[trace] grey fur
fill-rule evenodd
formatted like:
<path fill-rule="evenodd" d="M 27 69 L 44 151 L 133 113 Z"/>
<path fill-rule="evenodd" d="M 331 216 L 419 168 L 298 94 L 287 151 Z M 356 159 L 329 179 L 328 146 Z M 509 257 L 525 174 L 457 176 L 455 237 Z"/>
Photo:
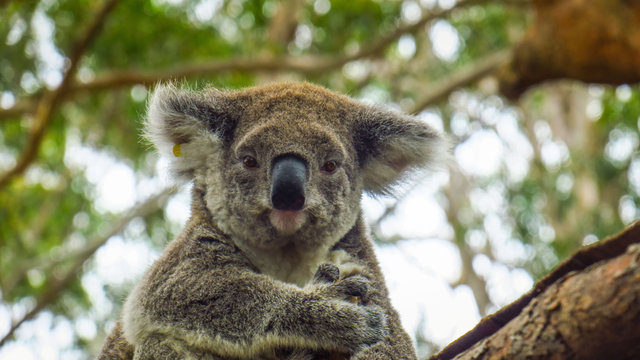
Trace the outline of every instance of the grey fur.
<path fill-rule="evenodd" d="M 415 118 L 363 104 L 313 85 L 285 83 L 252 88 L 233 92 L 209 91 L 194 93 L 169 86 L 159 86 L 150 102 L 146 133 L 161 153 L 171 156 L 173 173 L 177 176 L 193 181 L 192 216 L 182 233 L 167 248 L 128 297 L 121 320 L 105 343 L 100 359 L 389 359 L 415 359 L 415 352 L 392 307 L 361 216 L 360 201 L 363 191 L 386 193 L 410 171 L 431 166 L 445 147 L 441 135 Z M 304 209 L 293 214 L 272 210 L 269 201 L 271 160 L 284 154 L 294 154 L 305 161 L 308 171 Z M 340 164 L 334 173 L 322 172 L 323 164 L 331 160 Z M 242 164 L 246 155 L 256 158 L 258 166 L 250 169 Z M 174 157 L 170 151 L 175 144 L 181 144 L 182 156 Z"/>

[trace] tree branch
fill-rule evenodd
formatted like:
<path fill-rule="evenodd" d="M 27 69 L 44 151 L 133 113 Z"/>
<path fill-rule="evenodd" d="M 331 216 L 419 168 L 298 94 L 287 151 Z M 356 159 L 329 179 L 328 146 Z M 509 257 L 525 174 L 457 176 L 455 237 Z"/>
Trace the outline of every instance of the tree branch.
<path fill-rule="evenodd" d="M 524 93 L 528 88 L 546 81 L 567 78 L 589 83 L 597 83 L 615 85 L 640 83 L 640 43 L 636 40 L 640 35 L 640 2 L 627 0 L 603 0 L 593 1 L 571 0 L 561 1 L 533 1 L 535 11 L 532 22 L 514 51 L 513 61 L 499 75 L 499 89 L 506 98 L 515 99 Z"/>
<path fill-rule="evenodd" d="M 137 217 L 145 217 L 163 206 L 171 195 L 175 192 L 176 188 L 168 188 L 149 198 L 129 211 L 116 223 L 106 232 L 91 239 L 86 247 L 70 256 L 73 260 L 73 262 L 67 271 L 61 276 L 54 278 L 38 298 L 35 306 L 20 319 L 13 323 L 9 331 L 0 341 L 1 348 L 11 337 L 15 331 L 26 321 L 32 318 L 45 308 L 54 302 L 59 296 L 71 283 L 80 273 L 85 262 L 103 245 L 113 236 L 121 233 L 132 220 Z"/>
<path fill-rule="evenodd" d="M 416 100 L 414 107 L 408 110 L 409 113 L 415 114 L 436 103 L 444 99 L 455 90 L 462 87 L 479 80 L 495 71 L 503 65 L 510 62 L 512 49 L 506 49 L 486 56 L 474 63 L 462 68 L 444 79 L 436 83 L 424 92 L 423 96 Z"/>
<path fill-rule="evenodd" d="M 640 300 L 640 265 L 638 261 L 640 257 L 640 221 L 617 235 L 583 248 L 535 284 L 533 289 L 516 301 L 484 319 L 473 329 L 446 347 L 439 353 L 433 356 L 430 360 L 469 359 L 526 358 L 535 359 L 546 359 L 552 357 L 535 353 L 536 349 L 542 349 L 541 344 L 547 343 L 559 346 L 556 358 L 589 359 L 631 359 L 640 356 L 639 338 L 640 330 L 640 308 L 625 303 L 637 304 Z M 589 318 L 578 321 L 570 320 L 577 314 L 587 314 Z M 634 351 L 634 356 L 624 356 L 614 351 Z M 576 352 L 568 355 L 560 353 L 570 349 Z M 545 341 L 536 341 L 538 335 L 545 336 Z M 610 334 L 605 334 L 607 329 L 618 329 Z M 532 329 L 540 333 L 524 333 Z M 545 324 L 543 328 L 536 328 L 541 322 Z M 584 338 L 576 339 L 575 336 L 584 334 Z M 561 344 L 556 343 L 558 339 L 567 341 Z M 598 351 L 611 351 L 602 354 Z M 512 350 L 516 353 L 504 353 Z M 588 350 L 578 353 L 583 348 Z"/>
<path fill-rule="evenodd" d="M 43 199 L 42 204 L 38 212 L 38 216 L 31 221 L 22 235 L 20 242 L 29 246 L 33 246 L 41 237 L 42 232 L 45 230 L 46 226 L 52 223 L 52 218 L 58 210 L 68 191 L 70 183 L 70 173 L 65 173 L 60 183 L 59 187 L 50 192 L 46 199 Z M 29 270 L 40 267 L 45 261 L 51 257 L 47 255 L 35 257 L 23 262 L 0 280 L 0 289 L 4 295 L 8 295 L 12 293 L 14 289 L 25 277 Z M 66 238 L 67 233 L 61 237 Z"/>
<path fill-rule="evenodd" d="M 462 268 L 458 284 L 466 284 L 471 288 L 480 316 L 486 315 L 488 307 L 491 303 L 486 287 L 486 283 L 484 279 L 475 272 L 472 265 L 474 253 L 465 240 L 465 234 L 459 223 L 458 215 L 463 204 L 468 201 L 468 197 L 470 186 L 468 179 L 457 166 L 450 166 L 450 183 L 444 192 L 448 200 L 448 205 L 445 210 L 448 221 L 453 228 L 454 234 L 453 244 L 458 248 L 460 256 Z M 456 285 L 452 284 L 452 287 Z"/>
<path fill-rule="evenodd" d="M 623 255 L 590 268 L 582 272 L 567 275 L 532 301 L 521 313 L 492 336 L 481 341 L 454 359 L 460 360 L 495 360 L 507 358 L 546 359 L 637 359 L 640 354 L 640 309 L 637 305 L 640 300 L 640 245 L 634 245 Z"/>
<path fill-rule="evenodd" d="M 339 68 L 349 62 L 378 55 L 403 35 L 417 32 L 430 21 L 447 16 L 456 9 L 466 6 L 476 5 L 496 0 L 464 0 L 458 2 L 454 7 L 447 9 L 440 9 L 426 14 L 415 23 L 401 26 L 380 39 L 352 54 L 344 54 L 340 56 L 285 56 L 278 58 L 267 56 L 256 58 L 248 58 L 244 57 L 232 59 L 214 61 L 203 64 L 185 64 L 169 68 L 151 71 L 144 71 L 140 69 L 135 69 L 107 72 L 86 83 L 73 83 L 64 95 L 66 98 L 79 94 L 140 84 L 149 85 L 162 81 L 203 76 L 229 71 L 260 72 L 296 72 L 304 74 L 311 74 L 329 71 Z M 34 106 L 36 99 L 18 101 L 14 107 L 0 111 L 0 119 L 29 112 Z M 521 0 L 516 3 L 529 3 Z M 508 0 L 501 1 L 510 4 Z"/>
<path fill-rule="evenodd" d="M 284 0 L 279 3 L 277 11 L 271 20 L 270 25 L 267 31 L 267 39 L 285 48 L 288 43 L 295 37 L 295 31 L 298 25 L 298 21 L 301 11 L 304 6 L 304 0 Z"/>
<path fill-rule="evenodd" d="M 0 176 L 0 188 L 6 186 L 12 178 L 24 172 L 27 168 L 34 160 L 38 152 L 47 127 L 53 117 L 53 114 L 58 103 L 69 86 L 76 73 L 80 60 L 90 45 L 99 33 L 103 26 L 108 15 L 115 6 L 119 0 L 108 0 L 103 6 L 94 19 L 80 40 L 76 42 L 71 51 L 71 55 L 69 59 L 69 66 L 65 73 L 62 81 L 58 88 L 52 91 L 45 92 L 38 102 L 36 109 L 34 121 L 30 131 L 26 146 L 15 166 Z"/>

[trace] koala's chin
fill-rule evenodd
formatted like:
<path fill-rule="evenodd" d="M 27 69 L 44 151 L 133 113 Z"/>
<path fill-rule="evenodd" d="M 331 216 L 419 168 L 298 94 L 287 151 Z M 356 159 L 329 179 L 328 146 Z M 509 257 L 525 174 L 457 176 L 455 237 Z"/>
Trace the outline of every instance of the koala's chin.
<path fill-rule="evenodd" d="M 283 235 L 290 235 L 294 233 L 300 229 L 305 223 L 307 219 L 307 215 L 305 211 L 285 211 L 272 209 L 269 214 L 269 219 L 272 225 L 277 231 Z"/>

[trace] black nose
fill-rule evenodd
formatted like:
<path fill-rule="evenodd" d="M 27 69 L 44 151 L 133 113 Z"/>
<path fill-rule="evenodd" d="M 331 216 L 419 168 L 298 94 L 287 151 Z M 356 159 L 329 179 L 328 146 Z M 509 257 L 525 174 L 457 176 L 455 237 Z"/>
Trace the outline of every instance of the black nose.
<path fill-rule="evenodd" d="M 285 210 L 294 211 L 301 210 L 305 203 L 305 188 L 307 177 L 306 163 L 300 158 L 294 155 L 285 155 L 276 158 L 272 163 L 271 176 L 272 183 L 271 190 L 271 198 L 272 206 L 278 210 Z"/>

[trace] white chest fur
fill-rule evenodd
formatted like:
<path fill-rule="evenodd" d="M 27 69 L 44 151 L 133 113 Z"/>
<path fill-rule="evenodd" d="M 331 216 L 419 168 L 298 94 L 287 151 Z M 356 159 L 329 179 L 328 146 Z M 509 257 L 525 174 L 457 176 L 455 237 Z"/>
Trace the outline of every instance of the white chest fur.
<path fill-rule="evenodd" d="M 264 274 L 281 281 L 297 285 L 302 287 L 312 279 L 319 265 L 323 263 L 331 263 L 337 266 L 340 270 L 341 277 L 349 276 L 360 271 L 360 266 L 355 263 L 353 258 L 349 254 L 342 250 L 331 251 L 328 249 L 317 250 L 312 252 L 306 251 L 302 251 L 292 248 L 284 248 L 276 250 L 266 250 L 242 249 L 256 267 Z"/>

